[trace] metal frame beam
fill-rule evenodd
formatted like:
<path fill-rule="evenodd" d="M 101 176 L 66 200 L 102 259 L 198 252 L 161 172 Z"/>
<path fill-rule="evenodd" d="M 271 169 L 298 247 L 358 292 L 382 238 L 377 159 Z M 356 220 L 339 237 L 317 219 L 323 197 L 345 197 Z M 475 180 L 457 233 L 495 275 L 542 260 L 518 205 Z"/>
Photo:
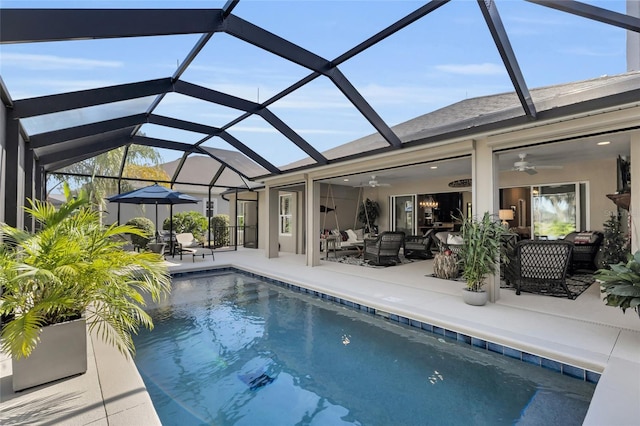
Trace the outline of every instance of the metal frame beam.
<path fill-rule="evenodd" d="M 241 111 L 253 113 L 257 112 L 262 107 L 260 104 L 237 97 L 180 80 L 179 80 L 174 83 L 174 92 L 187 96 L 221 105 Z"/>
<path fill-rule="evenodd" d="M 49 154 L 45 154 L 38 157 L 40 164 L 44 166 L 46 170 L 53 170 L 50 166 L 54 163 L 65 164 L 56 168 L 63 167 L 81 161 L 85 159 L 94 157 L 100 154 L 123 146 L 131 142 L 129 136 L 120 136 L 118 137 L 111 137 L 107 138 L 80 146 L 61 149 Z"/>
<path fill-rule="evenodd" d="M 236 138 L 227 132 L 223 131 L 217 136 L 219 137 L 242 153 L 261 166 L 273 174 L 281 174 L 281 170 L 274 165 L 263 157 L 242 143 Z"/>
<path fill-rule="evenodd" d="M 3 9 L 0 15 L 0 43 L 18 43 L 132 37 L 218 32 L 222 30 L 223 14 L 222 9 Z"/>
<path fill-rule="evenodd" d="M 149 96 L 172 91 L 172 82 L 170 78 L 152 80 L 105 87 L 25 99 L 14 101 L 13 118 L 24 118 L 70 110 Z"/>
<path fill-rule="evenodd" d="M 413 12 L 397 21 L 393 24 L 351 49 L 341 55 L 331 62 L 336 66 L 337 66 L 372 46 L 392 35 L 398 31 L 406 27 L 449 2 L 451 0 L 432 0 L 427 4 L 419 8 Z"/>
<path fill-rule="evenodd" d="M 580 2 L 571 0 L 525 0 L 527 1 L 536 4 L 597 21 L 629 30 L 640 33 L 640 18 L 631 16 L 595 6 Z"/>
<path fill-rule="evenodd" d="M 365 118 L 381 135 L 390 145 L 396 148 L 401 148 L 402 142 L 386 123 L 351 84 L 347 78 L 336 68 L 330 70 L 329 77 L 338 88 L 351 102 Z"/>
<path fill-rule="evenodd" d="M 145 113 L 99 122 L 38 134 L 30 137 L 29 143 L 32 149 L 40 148 L 50 146 L 55 144 L 110 132 L 139 125 L 139 124 L 147 122 L 147 117 Z"/>
<path fill-rule="evenodd" d="M 158 148 L 178 151 L 183 152 L 199 152 L 199 149 L 188 143 L 172 141 L 144 136 L 134 135 L 130 140 L 131 143 L 145 146 L 149 146 Z"/>
<path fill-rule="evenodd" d="M 240 171 L 226 163 L 215 155 L 199 147 L 179 142 L 169 141 L 161 139 L 138 136 L 134 136 L 131 140 L 132 143 L 148 146 L 152 146 L 160 148 L 178 150 L 187 153 L 200 153 L 208 156 L 216 160 L 216 161 L 232 170 L 239 175 L 251 180 L 250 178 Z M 189 146 L 189 150 L 184 148 Z"/>
<path fill-rule="evenodd" d="M 279 131 L 280 133 L 291 141 L 319 164 L 327 164 L 327 159 L 318 151 L 279 118 L 269 110 L 265 108 L 258 113 L 261 117 Z"/>
<path fill-rule="evenodd" d="M 515 55 L 504 27 L 495 3 L 493 0 L 476 0 L 479 6 L 485 19 L 487 25 L 501 57 L 525 113 L 528 117 L 536 119 L 536 109 L 519 66 Z"/>
<path fill-rule="evenodd" d="M 218 128 L 201 124 L 163 116 L 155 115 L 149 116 L 149 123 L 185 130 L 209 135 L 193 146 L 199 146 L 207 140 L 217 136 L 224 140 L 245 155 L 255 162 L 261 165 L 266 169 L 275 174 L 279 174 L 280 170 L 267 161 L 261 156 L 225 131 Z"/>
<path fill-rule="evenodd" d="M 257 26 L 234 15 L 229 15 L 224 21 L 224 32 L 246 42 L 311 70 L 324 74 L 333 66 L 329 61 L 293 43 Z"/>

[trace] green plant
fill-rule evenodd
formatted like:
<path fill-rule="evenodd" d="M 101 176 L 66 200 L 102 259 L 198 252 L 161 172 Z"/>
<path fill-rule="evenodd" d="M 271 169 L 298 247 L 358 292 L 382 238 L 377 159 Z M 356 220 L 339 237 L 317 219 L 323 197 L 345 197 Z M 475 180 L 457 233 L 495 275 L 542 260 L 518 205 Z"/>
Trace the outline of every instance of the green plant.
<path fill-rule="evenodd" d="M 220 214 L 212 217 L 211 220 L 211 228 L 212 230 L 214 247 L 223 247 L 229 245 L 230 240 L 229 235 L 229 219 L 228 215 Z"/>
<path fill-rule="evenodd" d="M 357 218 L 359 222 L 363 224 L 366 232 L 370 232 L 374 231 L 376 227 L 375 222 L 380 214 L 380 208 L 379 203 L 368 198 L 359 205 L 358 215 Z"/>
<path fill-rule="evenodd" d="M 134 246 L 142 249 L 146 248 L 153 236 L 155 231 L 155 227 L 152 221 L 145 217 L 136 217 L 129 220 L 125 225 L 131 226 L 143 232 L 141 235 L 133 234 L 129 235 Z"/>
<path fill-rule="evenodd" d="M 481 291 L 487 275 L 495 273 L 496 269 L 496 264 L 501 252 L 500 236 L 505 232 L 499 220 L 493 217 L 486 211 L 481 219 L 467 218 L 462 218 L 462 225 L 461 230 L 463 241 L 463 246 L 459 254 L 459 261 L 463 269 L 462 275 L 466 282 L 468 290 L 476 292 Z"/>
<path fill-rule="evenodd" d="M 190 211 L 186 212 L 180 212 L 173 215 L 173 231 L 177 233 L 192 233 L 196 239 L 203 241 L 207 230 L 207 218 L 202 213 L 194 211 Z M 169 217 L 163 221 L 163 230 L 169 230 L 171 225 Z"/>
<path fill-rule="evenodd" d="M 131 336 L 141 326 L 153 328 L 152 320 L 143 309 L 146 294 L 157 300 L 170 289 L 170 279 L 162 256 L 148 252 L 137 253 L 122 250 L 123 242 L 122 234 L 145 236 L 143 232 L 133 226 L 119 225 L 101 226 L 99 212 L 92 209 L 86 191 L 81 191 L 77 199 L 71 199 L 66 185 L 67 201 L 57 210 L 52 204 L 36 200 L 29 200 L 30 207 L 24 208 L 38 223 L 38 231 L 31 233 L 0 223 L 0 235 L 3 241 L 0 251 L 0 284 L 3 290 L 0 299 L 0 314 L 10 318 L 1 331 L 1 348 L 16 359 L 29 356 L 37 345 L 42 327 L 85 315 L 90 328 L 106 342 L 115 346 L 123 355 L 133 354 L 135 350 Z"/>
<path fill-rule="evenodd" d="M 603 268 L 607 268 L 613 264 L 617 264 L 626 260 L 629 251 L 625 248 L 627 240 L 623 233 L 619 214 L 611 214 L 608 220 L 603 224 L 604 230 L 604 239 L 600 250 L 602 254 L 602 261 L 601 261 Z"/>
<path fill-rule="evenodd" d="M 627 254 L 627 263 L 610 264 L 608 269 L 600 269 L 594 274 L 600 283 L 601 293 L 605 294 L 604 300 L 608 306 L 615 306 L 621 308 L 623 313 L 629 308 L 634 309 L 640 317 L 640 250 L 633 255 Z"/>

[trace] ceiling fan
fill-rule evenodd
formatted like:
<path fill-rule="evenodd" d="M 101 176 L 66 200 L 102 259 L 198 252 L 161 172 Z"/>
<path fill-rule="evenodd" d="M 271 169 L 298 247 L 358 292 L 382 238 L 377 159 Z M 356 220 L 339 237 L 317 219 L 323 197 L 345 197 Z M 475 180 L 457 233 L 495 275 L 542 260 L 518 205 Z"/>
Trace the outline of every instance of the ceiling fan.
<path fill-rule="evenodd" d="M 370 187 L 374 188 L 379 187 L 386 187 L 391 186 L 390 184 L 386 183 L 382 183 L 377 180 L 375 175 L 371 175 L 371 180 L 368 181 L 368 183 L 364 183 L 358 186 L 363 187 Z"/>
<path fill-rule="evenodd" d="M 519 161 L 514 162 L 512 170 L 513 171 L 525 172 L 526 173 L 532 175 L 537 173 L 537 170 L 544 169 L 562 169 L 562 166 L 544 165 L 535 165 L 527 161 L 526 160 L 527 153 L 521 153 L 517 155 L 519 156 Z"/>

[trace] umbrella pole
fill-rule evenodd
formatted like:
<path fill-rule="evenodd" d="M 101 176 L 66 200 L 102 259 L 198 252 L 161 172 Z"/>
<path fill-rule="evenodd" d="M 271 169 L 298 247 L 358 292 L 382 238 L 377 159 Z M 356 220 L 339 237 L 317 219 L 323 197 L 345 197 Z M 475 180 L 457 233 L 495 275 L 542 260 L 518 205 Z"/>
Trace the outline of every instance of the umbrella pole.
<path fill-rule="evenodd" d="M 156 242 L 158 243 L 162 242 L 159 239 L 160 234 L 158 230 L 158 204 L 156 200 L 155 205 L 155 217 L 156 235 Z"/>
<path fill-rule="evenodd" d="M 173 223 L 172 219 L 173 215 L 173 204 L 170 204 L 170 238 L 170 250 L 173 256 L 175 255 L 174 250 L 175 252 L 175 247 L 172 245 L 174 244 L 173 239 Z"/>

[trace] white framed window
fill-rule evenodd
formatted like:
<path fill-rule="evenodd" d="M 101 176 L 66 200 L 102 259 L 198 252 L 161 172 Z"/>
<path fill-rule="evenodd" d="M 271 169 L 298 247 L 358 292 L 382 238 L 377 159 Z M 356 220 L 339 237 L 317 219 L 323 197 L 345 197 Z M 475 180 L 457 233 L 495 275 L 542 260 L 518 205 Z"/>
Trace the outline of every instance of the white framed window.
<path fill-rule="evenodd" d="M 279 200 L 280 200 L 279 217 L 279 231 L 280 235 L 292 235 L 292 218 L 291 207 L 292 197 L 289 193 L 284 195 L 280 195 Z"/>
<path fill-rule="evenodd" d="M 203 205 L 204 209 L 203 214 L 207 217 L 214 217 L 217 213 L 217 211 L 216 200 L 212 199 L 210 202 L 208 198 L 204 198 L 206 199 L 203 199 Z"/>

